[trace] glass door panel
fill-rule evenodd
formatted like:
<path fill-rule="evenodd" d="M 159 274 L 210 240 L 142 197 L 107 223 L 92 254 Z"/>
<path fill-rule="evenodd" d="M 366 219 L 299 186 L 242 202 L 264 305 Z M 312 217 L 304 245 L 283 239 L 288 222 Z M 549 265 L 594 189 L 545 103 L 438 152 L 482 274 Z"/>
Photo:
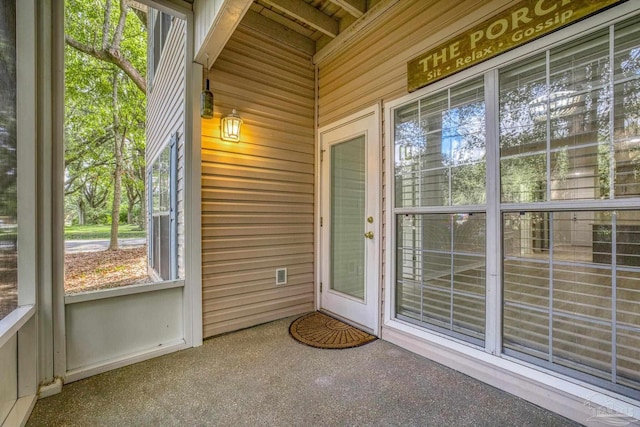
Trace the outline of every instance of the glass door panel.
<path fill-rule="evenodd" d="M 331 252 L 331 289 L 362 300 L 365 296 L 365 242 L 363 236 L 365 232 L 366 180 L 366 158 L 365 135 L 331 146 Z"/>

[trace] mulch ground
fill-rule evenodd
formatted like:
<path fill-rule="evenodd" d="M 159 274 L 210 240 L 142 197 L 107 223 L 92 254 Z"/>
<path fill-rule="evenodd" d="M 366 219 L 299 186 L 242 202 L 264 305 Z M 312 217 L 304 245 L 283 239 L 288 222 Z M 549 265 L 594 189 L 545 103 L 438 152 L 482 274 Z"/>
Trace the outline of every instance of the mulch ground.
<path fill-rule="evenodd" d="M 147 251 L 146 246 L 141 248 L 121 249 L 113 251 L 84 252 L 65 255 L 65 294 L 73 294 L 77 293 L 124 286 L 134 284 L 146 283 L 150 281 L 147 274 Z"/>
<path fill-rule="evenodd" d="M 147 251 L 146 247 L 121 249 L 114 251 L 105 251 L 65 254 L 65 294 L 72 294 L 150 282 L 147 272 Z M 0 320 L 16 308 L 17 304 L 16 269 L 16 259 L 15 254 L 6 255 L 0 251 Z"/>

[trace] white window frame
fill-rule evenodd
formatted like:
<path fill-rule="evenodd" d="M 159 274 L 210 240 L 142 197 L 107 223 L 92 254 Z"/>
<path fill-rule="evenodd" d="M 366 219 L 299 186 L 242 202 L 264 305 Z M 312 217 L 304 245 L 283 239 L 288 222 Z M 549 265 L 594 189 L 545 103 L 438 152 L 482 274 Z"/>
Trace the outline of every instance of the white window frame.
<path fill-rule="evenodd" d="M 194 31 L 195 21 L 192 8 L 183 1 L 181 5 L 171 0 L 138 0 L 144 4 L 186 21 L 185 81 L 184 166 L 184 203 L 185 276 L 182 280 L 104 290 L 99 292 L 64 296 L 64 237 L 62 232 L 64 223 L 63 203 L 53 204 L 52 226 L 46 229 L 53 235 L 50 251 L 44 250 L 52 259 L 52 279 L 53 285 L 52 317 L 43 320 L 39 326 L 53 330 L 53 338 L 50 343 L 45 336 L 45 348 L 39 348 L 41 366 L 53 363 L 52 376 L 45 379 L 63 378 L 67 374 L 65 324 L 65 305 L 75 303 L 179 287 L 184 287 L 183 307 L 184 319 L 184 347 L 196 347 L 202 345 L 203 339 L 202 312 L 201 219 L 201 195 L 200 191 L 201 171 L 201 126 L 199 114 L 202 66 L 194 62 Z M 52 61 L 58 65 L 53 80 L 53 101 L 56 108 L 53 113 L 54 160 L 51 196 L 52 200 L 63 200 L 64 164 L 64 147 L 63 138 L 64 84 L 63 75 L 64 65 L 64 15 L 63 2 L 52 2 L 53 39 L 58 50 L 52 53 Z M 62 383 L 57 381 L 55 390 L 47 391 L 45 395 L 54 394 L 60 391 Z M 83 376 L 103 371 L 95 369 Z M 125 366 L 127 361 L 121 361 L 118 366 Z"/>
<path fill-rule="evenodd" d="M 485 204 L 477 204 L 457 205 L 452 203 L 451 191 L 451 184 L 449 187 L 449 204 L 445 204 L 432 206 L 418 205 L 406 207 L 395 207 L 395 179 L 392 179 L 392 185 L 393 189 L 392 194 L 393 199 L 389 199 L 390 205 L 387 210 L 393 212 L 393 218 L 394 242 L 397 231 L 397 225 L 395 218 L 399 215 L 414 215 L 418 216 L 422 215 L 441 214 L 449 215 L 459 213 L 464 213 L 483 214 L 488 221 L 488 202 L 494 194 L 486 194 Z M 477 347 L 481 347 L 486 339 L 487 331 L 486 318 L 485 320 L 485 337 L 481 340 L 472 336 L 457 332 L 452 329 L 447 332 L 445 328 L 431 324 L 423 328 L 432 331 L 441 331 L 444 336 L 451 337 L 468 344 Z M 488 129 L 485 136 L 485 151 L 486 155 L 485 168 L 488 172 L 488 162 L 491 157 L 488 152 L 491 145 L 490 141 L 496 140 Z M 426 96 L 433 94 L 441 95 L 445 90 L 457 88 L 456 84 L 451 84 L 429 93 Z M 486 98 L 491 95 L 487 89 L 487 84 L 485 76 L 482 76 L 484 90 L 483 101 L 485 105 L 488 105 Z M 391 141 L 392 135 L 396 135 L 393 129 L 387 134 L 391 137 L 387 144 L 390 145 L 396 141 Z M 466 83 L 479 76 L 475 76 L 455 83 Z M 417 327 L 422 328 L 423 326 L 418 325 L 410 320 L 401 320 L 395 319 L 410 324 L 416 324 Z M 394 107 L 394 114 L 398 107 L 402 107 L 411 104 L 411 101 Z M 419 102 L 426 97 L 421 96 L 413 100 Z M 485 222 L 485 234 L 489 237 L 489 231 Z M 486 252 L 484 254 L 485 264 L 489 258 Z M 387 173 L 395 175 L 393 168 Z M 394 248 L 394 263 L 397 258 Z M 452 314 L 454 308 L 453 303 L 450 308 Z M 483 301 L 486 307 L 486 295 Z M 395 318 L 395 300 L 393 306 Z M 418 111 L 420 111 L 420 104 L 418 104 Z M 485 288 L 488 281 L 489 280 L 485 280 Z M 395 158 L 395 149 L 392 150 Z M 488 187 L 488 180 L 485 185 Z M 451 94 L 446 94 L 449 98 Z M 453 235 L 451 238 L 453 243 Z M 395 287 L 395 279 L 393 282 Z"/>
<path fill-rule="evenodd" d="M 178 148 L 180 137 L 179 133 L 175 132 L 168 143 L 161 148 L 152 162 L 147 174 L 148 189 L 147 193 L 148 201 L 148 226 L 147 230 L 148 240 L 148 254 L 147 261 L 149 268 L 153 269 L 155 275 L 161 274 L 152 263 L 153 259 L 154 244 L 153 207 L 153 168 L 165 149 L 169 148 L 169 219 L 170 223 L 169 238 L 169 255 L 170 269 L 169 278 L 161 281 L 175 281 L 179 280 L 178 273 L 178 223 L 177 201 L 178 191 L 177 185 L 178 177 Z"/>
<path fill-rule="evenodd" d="M 199 260 L 201 256 L 200 229 L 200 192 L 192 192 L 188 187 L 193 182 L 200 182 L 201 160 L 201 142 L 199 137 L 194 140 L 193 135 L 200 135 L 200 123 L 190 119 L 190 115 L 199 110 L 200 88 L 198 84 L 200 77 L 194 78 L 194 70 L 201 70 L 199 64 L 189 61 L 193 54 L 193 35 L 189 30 L 194 24 L 193 12 L 173 4 L 167 5 L 165 0 L 141 0 L 140 2 L 165 14 L 185 20 L 187 27 L 186 35 L 185 76 L 185 111 L 184 132 L 181 137 L 178 132 L 174 133 L 171 140 L 156 154 L 151 163 L 155 162 L 161 151 L 176 138 L 175 163 L 177 169 L 179 141 L 182 137 L 185 148 L 184 168 L 190 167 L 191 175 L 185 172 L 183 212 L 185 224 L 185 242 L 192 241 L 191 245 L 185 245 L 185 260 L 189 250 L 194 250 Z M 186 287 L 186 277 L 178 278 L 177 229 L 177 197 L 175 201 L 176 228 L 175 239 L 175 279 L 104 289 L 83 293 L 66 295 L 64 288 L 64 257 L 54 260 L 63 266 L 56 277 L 61 283 L 61 298 L 56 301 L 56 315 L 60 316 L 56 321 L 60 326 L 64 324 L 64 306 L 70 304 L 180 287 Z M 201 308 L 197 308 L 191 317 L 185 306 L 185 336 L 189 337 L 191 330 L 196 331 L 194 347 L 202 344 L 202 327 Z M 59 363 L 56 367 L 56 376 L 63 376 L 66 372 L 65 351 L 64 336 L 60 335 L 55 338 Z M 201 290 L 201 266 L 186 262 L 185 275 L 193 279 L 195 287 Z M 185 301 L 189 301 L 190 310 L 195 307 L 201 307 L 201 291 L 197 295 L 185 290 Z M 60 235 L 55 244 L 60 248 L 58 254 L 64 254 L 64 236 Z M 148 192 L 147 206 L 150 214 L 152 210 L 150 192 Z M 64 142 L 59 160 L 64 165 Z M 54 195 L 63 198 L 63 193 L 58 189 L 54 189 Z M 64 214 L 60 213 L 59 221 L 63 222 Z M 145 172 L 148 179 L 151 170 Z M 148 246 L 147 265 L 150 253 Z M 62 22 L 65 14 L 61 10 Z M 177 196 L 177 175 L 175 181 Z M 192 150 L 188 150 L 189 145 L 193 146 Z M 64 69 L 64 57 L 61 61 Z M 64 84 L 60 90 L 64 93 Z M 198 172 L 198 179 L 193 175 Z M 199 312 L 197 323 L 195 317 Z M 64 166 L 61 166 L 62 170 L 64 175 Z M 191 227 L 187 220 L 191 220 Z M 190 341 L 186 339 L 188 347 Z"/>
<path fill-rule="evenodd" d="M 37 38 L 39 31 L 36 16 L 38 10 L 35 0 L 16 0 L 16 60 L 17 92 L 16 106 L 17 128 L 17 205 L 19 222 L 18 227 L 18 307 L 0 321 L 0 348 L 17 337 L 17 399 L 4 422 L 8 425 L 19 424 L 28 416 L 37 396 L 37 340 L 36 293 L 37 275 L 38 243 L 36 202 L 37 194 L 37 128 L 33 123 L 34 113 L 37 109 L 36 81 L 37 77 Z"/>
<path fill-rule="evenodd" d="M 498 141 L 499 125 L 497 114 L 498 100 L 496 87 L 498 68 L 510 65 L 540 52 L 582 37 L 586 32 L 591 33 L 640 13 L 639 5 L 627 2 L 563 29 L 409 94 L 384 104 L 385 136 L 385 220 L 386 238 L 385 253 L 383 338 L 407 347 L 439 362 L 560 413 L 567 414 L 569 408 L 585 407 L 589 403 L 602 405 L 603 400 L 640 420 L 640 402 L 614 392 L 563 374 L 502 354 L 502 301 L 499 286 L 502 282 L 501 273 L 501 241 L 501 211 L 515 208 L 513 204 L 500 204 L 499 149 Z M 394 117 L 396 109 L 414 101 L 471 78 L 494 73 L 491 79 L 485 79 L 485 100 L 487 115 L 487 207 L 486 324 L 485 349 L 475 348 L 466 342 L 395 318 L 396 225 L 394 175 Z M 592 209 L 592 201 L 568 201 L 553 205 L 561 209 Z M 637 201 L 623 199 L 597 205 L 601 209 L 608 208 L 637 207 Z M 540 205 L 516 204 L 519 210 L 540 210 Z M 555 393 L 556 400 L 549 399 L 549 392 Z M 506 373 L 513 380 L 507 381 L 502 379 Z"/>

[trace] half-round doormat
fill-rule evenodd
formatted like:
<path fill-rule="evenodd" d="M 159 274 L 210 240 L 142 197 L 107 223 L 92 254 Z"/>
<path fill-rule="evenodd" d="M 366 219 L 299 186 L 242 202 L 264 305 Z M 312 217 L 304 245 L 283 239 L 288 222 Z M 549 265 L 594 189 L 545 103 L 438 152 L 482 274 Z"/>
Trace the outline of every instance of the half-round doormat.
<path fill-rule="evenodd" d="M 302 343 L 316 348 L 333 349 L 342 349 L 360 346 L 369 343 L 377 338 L 352 326 L 321 313 L 315 312 L 305 315 L 293 321 L 290 326 L 289 331 L 293 338 Z"/>

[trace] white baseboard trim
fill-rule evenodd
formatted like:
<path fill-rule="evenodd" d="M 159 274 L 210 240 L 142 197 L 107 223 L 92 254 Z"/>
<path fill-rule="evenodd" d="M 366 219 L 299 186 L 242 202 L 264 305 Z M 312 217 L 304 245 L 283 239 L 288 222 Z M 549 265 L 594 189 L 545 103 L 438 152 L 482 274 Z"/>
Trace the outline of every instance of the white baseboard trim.
<path fill-rule="evenodd" d="M 626 398 L 616 398 L 611 392 L 593 387 L 586 387 L 512 361 L 454 342 L 448 342 L 445 338 L 434 336 L 433 340 L 404 331 L 406 325 L 399 324 L 398 330 L 392 326 L 395 322 L 391 321 L 382 330 L 382 339 L 493 386 L 577 422 L 590 426 L 611 426 L 612 421 L 622 422 L 626 425 L 640 425 L 640 402 L 631 402 Z M 611 415 L 614 409 L 619 415 Z M 430 335 L 424 332 L 420 335 Z"/>
<path fill-rule="evenodd" d="M 4 421 L 3 426 L 24 426 L 27 422 L 36 403 L 37 399 L 37 395 L 31 395 L 25 397 L 19 398 L 15 403 L 8 415 Z"/>
<path fill-rule="evenodd" d="M 52 383 L 43 385 L 41 385 L 38 391 L 38 399 L 43 399 L 46 397 L 52 396 L 61 392 L 62 390 L 62 378 L 55 378 Z"/>
<path fill-rule="evenodd" d="M 181 339 L 174 342 L 166 343 L 159 347 L 149 350 L 145 350 L 116 358 L 95 364 L 81 367 L 67 372 L 64 379 L 64 383 L 68 383 L 76 381 L 115 369 L 143 361 L 171 353 L 177 351 L 189 348 L 184 339 Z"/>

